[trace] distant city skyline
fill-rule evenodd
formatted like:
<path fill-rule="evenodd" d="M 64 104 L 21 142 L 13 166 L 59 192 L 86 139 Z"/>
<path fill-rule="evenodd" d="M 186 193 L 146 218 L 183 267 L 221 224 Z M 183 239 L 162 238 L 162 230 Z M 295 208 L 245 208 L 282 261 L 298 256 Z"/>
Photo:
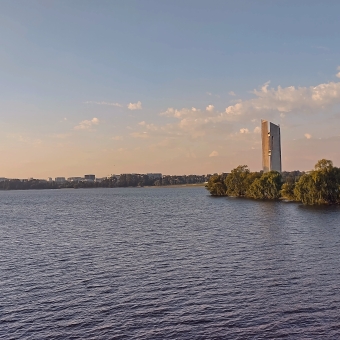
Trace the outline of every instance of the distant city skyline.
<path fill-rule="evenodd" d="M 252 171 L 261 171 L 261 117 L 281 126 L 282 171 L 310 170 L 320 158 L 332 159 L 335 166 L 340 166 L 340 131 L 340 46 L 338 42 L 340 2 L 288 1 L 283 2 L 255 1 L 194 0 L 163 2 L 155 0 L 136 1 L 31 1 L 5 0 L 0 3 L 0 178 L 27 178 L 70 177 L 85 173 L 94 173 L 99 177 L 124 173 L 204 174 L 226 172 L 241 164 L 247 164 Z"/>

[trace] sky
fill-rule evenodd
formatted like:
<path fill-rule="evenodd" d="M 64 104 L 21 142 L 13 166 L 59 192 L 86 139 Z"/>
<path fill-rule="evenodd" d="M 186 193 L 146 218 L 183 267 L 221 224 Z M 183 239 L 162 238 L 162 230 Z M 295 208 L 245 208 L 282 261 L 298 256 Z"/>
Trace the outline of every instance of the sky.
<path fill-rule="evenodd" d="M 160 172 L 171 175 L 221 173 L 246 163 L 252 171 L 261 170 L 261 151 L 260 120 L 265 119 L 281 126 L 283 170 L 310 170 L 320 158 L 330 159 L 340 167 L 340 38 L 340 1 L 288 0 L 240 0 L 236 1 L 218 0 L 142 0 L 89 1 L 85 0 L 47 0 L 35 1 L 1 0 L 0 6 L 0 178 L 37 178 L 82 176 L 91 172 L 100 178 L 111 174 Z"/>

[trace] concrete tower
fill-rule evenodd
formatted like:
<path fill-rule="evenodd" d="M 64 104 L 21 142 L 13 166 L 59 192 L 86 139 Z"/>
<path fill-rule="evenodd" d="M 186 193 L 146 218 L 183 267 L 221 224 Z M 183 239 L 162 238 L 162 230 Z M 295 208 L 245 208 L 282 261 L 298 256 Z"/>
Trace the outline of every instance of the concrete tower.
<path fill-rule="evenodd" d="M 270 122 L 270 128 L 268 132 L 268 121 L 264 120 L 261 120 L 262 144 L 262 161 L 263 171 L 266 172 L 274 170 L 275 171 L 282 172 L 281 157 L 281 146 L 280 131 L 280 127 Z"/>

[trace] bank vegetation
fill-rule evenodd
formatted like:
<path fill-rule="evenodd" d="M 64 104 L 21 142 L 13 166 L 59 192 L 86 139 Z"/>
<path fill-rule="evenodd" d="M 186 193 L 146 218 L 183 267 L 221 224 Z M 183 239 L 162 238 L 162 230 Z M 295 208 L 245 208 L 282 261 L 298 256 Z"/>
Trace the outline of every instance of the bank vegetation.
<path fill-rule="evenodd" d="M 215 175 L 211 176 L 205 188 L 214 196 L 228 196 L 267 200 L 274 200 L 283 199 L 291 201 L 301 202 L 307 205 L 340 204 L 340 168 L 334 167 L 331 160 L 322 159 L 317 162 L 313 170 L 306 173 L 293 172 L 281 174 L 275 171 L 265 172 L 251 172 L 247 165 L 241 165 L 234 169 L 228 174 Z"/>

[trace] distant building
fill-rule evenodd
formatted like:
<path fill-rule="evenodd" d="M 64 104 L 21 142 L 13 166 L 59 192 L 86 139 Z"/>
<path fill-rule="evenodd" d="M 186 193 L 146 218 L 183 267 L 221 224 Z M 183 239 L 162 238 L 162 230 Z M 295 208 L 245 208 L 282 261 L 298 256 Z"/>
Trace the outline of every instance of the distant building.
<path fill-rule="evenodd" d="M 270 122 L 270 126 L 268 131 L 268 121 L 264 120 L 261 120 L 262 147 L 262 161 L 263 171 L 266 172 L 274 170 L 275 171 L 282 172 L 281 155 L 281 147 L 280 126 L 276 125 Z"/>
<path fill-rule="evenodd" d="M 87 175 L 84 176 L 84 177 L 86 181 L 94 181 L 95 179 L 95 175 L 91 174 Z"/>
<path fill-rule="evenodd" d="M 3 182 L 7 180 L 6 178 L 2 177 L 0 177 L 0 182 Z"/>
<path fill-rule="evenodd" d="M 79 182 L 83 180 L 83 178 L 81 177 L 69 177 L 67 180 L 67 181 L 72 182 Z"/>
<path fill-rule="evenodd" d="M 55 180 L 56 183 L 61 184 L 66 182 L 66 181 L 65 177 L 56 177 Z"/>
<path fill-rule="evenodd" d="M 52 178 L 50 177 L 48 177 L 48 182 L 53 182 Z"/>
<path fill-rule="evenodd" d="M 149 178 L 150 179 L 160 179 L 162 178 L 162 174 L 160 173 L 147 173 L 147 175 Z"/>

